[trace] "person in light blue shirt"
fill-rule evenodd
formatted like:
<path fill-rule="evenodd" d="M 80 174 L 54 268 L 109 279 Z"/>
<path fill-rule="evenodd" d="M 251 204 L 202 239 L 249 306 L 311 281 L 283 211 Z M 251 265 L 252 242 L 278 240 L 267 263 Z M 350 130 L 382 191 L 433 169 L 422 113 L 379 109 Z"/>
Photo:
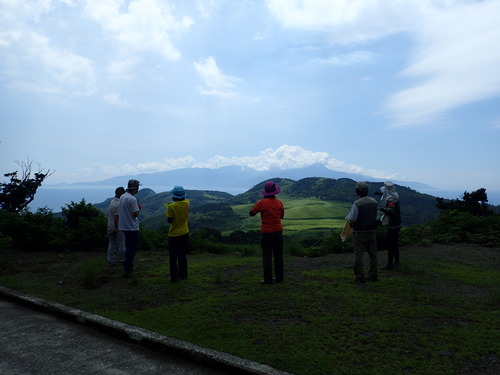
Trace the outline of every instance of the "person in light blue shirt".
<path fill-rule="evenodd" d="M 140 182 L 134 179 L 128 180 L 128 187 L 125 193 L 120 198 L 119 224 L 118 229 L 124 233 L 125 239 L 124 277 L 128 277 L 131 275 L 134 268 L 134 259 L 139 247 L 139 222 L 138 218 L 140 211 L 140 206 L 134 195 L 138 193 Z"/>

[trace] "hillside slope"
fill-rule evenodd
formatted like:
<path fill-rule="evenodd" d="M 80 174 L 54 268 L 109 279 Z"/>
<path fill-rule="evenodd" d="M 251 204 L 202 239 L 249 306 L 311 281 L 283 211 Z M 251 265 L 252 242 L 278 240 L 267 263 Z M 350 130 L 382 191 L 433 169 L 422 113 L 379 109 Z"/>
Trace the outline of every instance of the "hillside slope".
<path fill-rule="evenodd" d="M 286 206 L 287 211 L 293 212 L 294 225 L 299 226 L 300 219 L 307 223 L 303 228 L 323 228 L 327 225 L 339 226 L 340 221 L 346 214 L 352 202 L 356 199 L 355 190 L 356 181 L 345 178 L 336 179 L 319 177 L 313 177 L 297 180 L 278 178 L 271 179 L 281 186 L 280 199 L 286 201 Z M 262 197 L 261 192 L 266 181 L 262 181 L 246 192 L 235 196 L 227 193 L 215 191 L 187 190 L 187 196 L 191 203 L 190 218 L 190 227 L 192 231 L 205 227 L 209 227 L 224 231 L 232 231 L 241 229 L 245 225 L 243 221 L 248 217 L 247 213 L 252 204 Z M 439 212 L 435 204 L 435 197 L 417 192 L 407 187 L 396 185 L 400 196 L 402 212 L 403 225 L 421 224 L 435 219 Z M 155 193 L 152 189 L 142 189 L 139 193 L 139 199 L 143 208 L 140 216 L 142 225 L 149 229 L 162 230 L 166 228 L 165 211 L 165 204 L 171 202 L 171 198 L 168 192 Z M 380 190 L 382 183 L 378 182 L 367 182 L 370 189 L 370 195 L 376 197 L 373 193 Z M 106 212 L 109 199 L 95 206 Z M 307 209 L 308 205 L 315 205 L 314 211 Z M 259 227 L 254 224 L 245 229 L 255 229 Z M 329 204 L 318 204 L 322 202 L 329 202 Z"/>

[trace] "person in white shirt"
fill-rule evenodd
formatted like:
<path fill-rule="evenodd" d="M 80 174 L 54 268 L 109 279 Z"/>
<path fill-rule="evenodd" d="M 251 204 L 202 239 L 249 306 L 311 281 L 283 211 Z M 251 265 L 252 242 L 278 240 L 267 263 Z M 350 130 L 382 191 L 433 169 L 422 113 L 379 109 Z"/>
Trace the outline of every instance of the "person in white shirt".
<path fill-rule="evenodd" d="M 136 254 L 139 249 L 139 222 L 138 218 L 141 208 L 137 200 L 134 196 L 138 192 L 140 183 L 138 180 L 132 179 L 128 181 L 128 187 L 125 193 L 120 197 L 119 208 L 119 224 L 118 229 L 124 233 L 125 241 L 124 277 L 128 277 L 131 275 L 134 268 L 134 259 Z"/>
<path fill-rule="evenodd" d="M 107 234 L 109 242 L 107 252 L 107 260 L 110 266 L 115 266 L 118 261 L 123 264 L 125 253 L 124 233 L 118 229 L 119 213 L 119 203 L 121 195 L 125 194 L 125 189 L 122 187 L 118 187 L 115 191 L 115 197 L 111 201 L 108 208 L 108 217 Z"/>

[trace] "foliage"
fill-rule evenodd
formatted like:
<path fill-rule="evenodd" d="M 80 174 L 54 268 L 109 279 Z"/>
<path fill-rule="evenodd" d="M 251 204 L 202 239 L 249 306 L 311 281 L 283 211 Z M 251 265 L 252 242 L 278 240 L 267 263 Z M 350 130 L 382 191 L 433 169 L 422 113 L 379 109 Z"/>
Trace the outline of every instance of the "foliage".
<path fill-rule="evenodd" d="M 12 241 L 12 247 L 19 250 L 32 251 L 41 251 L 62 250 L 66 245 L 66 236 L 67 232 L 64 229 L 62 220 L 54 217 L 51 211 L 46 208 L 40 208 L 35 213 L 25 210 L 19 214 L 2 210 L 0 210 L 0 223 L 1 233 Z"/>
<path fill-rule="evenodd" d="M 401 245 L 419 244 L 428 246 L 435 242 L 444 242 L 442 243 L 455 242 L 474 243 L 489 246 L 493 246 L 500 245 L 500 215 L 476 216 L 469 212 L 448 209 L 441 212 L 437 221 L 423 225 L 407 227 L 402 229 L 400 237 Z"/>
<path fill-rule="evenodd" d="M 467 212 L 475 216 L 482 216 L 491 215 L 493 212 L 487 205 L 488 200 L 486 190 L 485 188 L 481 188 L 471 193 L 464 192 L 461 199 L 455 199 L 450 201 L 446 201 L 442 198 L 436 198 L 436 206 L 441 210 L 457 210 L 463 212 Z"/>
<path fill-rule="evenodd" d="M 500 244 L 500 215 L 481 216 L 477 216 L 471 213 L 458 210 L 445 210 L 440 213 L 439 219 L 435 224 L 433 228 L 434 237 L 436 242 L 469 242 L 481 244 L 486 244 L 491 243 L 496 244 Z"/>
<path fill-rule="evenodd" d="M 106 233 L 107 229 L 107 221 L 102 212 L 91 204 L 82 199 L 79 203 L 72 202 L 61 209 L 64 219 L 64 223 L 68 230 L 68 245 L 72 250 L 85 251 L 91 251 L 105 248 L 107 243 Z"/>
<path fill-rule="evenodd" d="M 17 171 L 4 174 L 5 177 L 9 178 L 9 182 L 0 182 L 0 209 L 12 212 L 19 213 L 33 201 L 37 190 L 42 184 L 45 179 L 51 175 L 50 170 L 44 172 L 41 168 L 32 175 L 32 161 L 28 159 L 27 162 L 18 162 L 18 164 L 22 169 L 20 177 Z"/>
<path fill-rule="evenodd" d="M 62 208 L 62 214 L 65 220 L 66 225 L 71 229 L 75 229 L 79 227 L 82 221 L 90 221 L 99 218 L 104 218 L 103 212 L 98 209 L 93 205 L 89 203 L 86 203 L 85 199 L 82 199 L 79 203 L 73 202 L 73 201 L 69 204 Z"/>
<path fill-rule="evenodd" d="M 166 230 L 160 231 L 152 230 L 148 229 L 141 225 L 140 228 L 140 249 L 146 251 L 161 249 L 167 249 L 168 236 Z"/>

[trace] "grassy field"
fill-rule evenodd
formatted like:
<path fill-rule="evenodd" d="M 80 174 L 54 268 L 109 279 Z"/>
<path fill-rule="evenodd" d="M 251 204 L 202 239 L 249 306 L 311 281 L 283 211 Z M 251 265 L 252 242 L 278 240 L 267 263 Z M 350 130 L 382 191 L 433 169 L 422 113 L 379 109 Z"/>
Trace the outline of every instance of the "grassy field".
<path fill-rule="evenodd" d="M 317 230 L 337 228 L 342 228 L 343 224 L 351 206 L 350 204 L 328 201 L 324 201 L 312 199 L 281 199 L 285 208 L 285 217 L 282 222 L 285 234 L 293 234 L 300 231 Z M 244 230 L 260 230 L 260 215 L 249 218 L 248 214 L 253 204 L 247 204 L 232 206 L 233 210 L 242 218 L 242 226 Z"/>
<path fill-rule="evenodd" d="M 286 257 L 286 281 L 279 285 L 261 285 L 261 260 L 258 256 L 240 257 L 236 254 L 218 256 L 207 254 L 189 256 L 189 279 L 176 284 L 169 283 L 167 258 L 163 252 L 140 252 L 137 256 L 135 276 L 129 279 L 122 278 L 121 269 L 107 267 L 103 254 L 83 253 L 38 253 L 4 254 L 0 285 L 101 315 L 214 349 L 226 352 L 298 374 L 498 374 L 500 369 L 498 356 L 500 347 L 500 249 L 461 244 L 439 244 L 429 247 L 402 247 L 402 266 L 396 271 L 381 273 L 377 283 L 356 284 L 352 279 L 352 254 L 333 254 L 317 258 Z M 385 252 L 380 254 L 381 265 L 387 256 Z"/>

